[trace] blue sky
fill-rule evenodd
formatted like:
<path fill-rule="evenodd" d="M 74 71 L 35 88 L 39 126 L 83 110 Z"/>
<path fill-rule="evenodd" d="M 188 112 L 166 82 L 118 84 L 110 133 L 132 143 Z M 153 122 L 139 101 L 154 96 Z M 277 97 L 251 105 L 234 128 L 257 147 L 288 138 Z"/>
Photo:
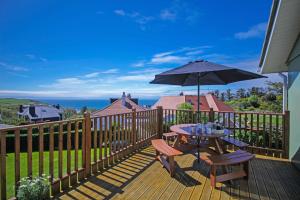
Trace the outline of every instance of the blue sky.
<path fill-rule="evenodd" d="M 227 1 L 213 0 L 175 0 L 149 1 L 143 0 L 135 1 L 131 0 L 107 1 L 31 1 L 1 0 L 0 8 L 0 97 L 64 98 L 106 98 L 114 96 L 120 96 L 122 91 L 130 92 L 134 96 L 145 98 L 151 98 L 163 95 L 177 94 L 180 90 L 190 94 L 196 92 L 194 87 L 186 88 L 162 85 L 150 85 L 149 81 L 153 79 L 155 74 L 180 65 L 193 60 L 202 59 L 252 71 L 257 71 L 258 62 L 271 6 L 272 0 L 231 0 Z M 265 80 L 256 80 L 237 83 L 224 86 L 216 86 L 202 87 L 204 92 L 208 90 L 256 86 L 263 85 Z M 271 80 L 279 80 L 277 76 L 271 76 Z"/>

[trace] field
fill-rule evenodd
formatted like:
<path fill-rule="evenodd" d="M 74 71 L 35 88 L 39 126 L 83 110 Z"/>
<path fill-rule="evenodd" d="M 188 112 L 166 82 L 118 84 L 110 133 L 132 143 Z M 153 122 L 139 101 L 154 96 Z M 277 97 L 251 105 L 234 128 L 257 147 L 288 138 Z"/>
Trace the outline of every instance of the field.
<path fill-rule="evenodd" d="M 15 170 L 14 166 L 15 160 L 14 153 L 8 153 L 7 156 L 7 162 L 6 166 L 7 170 L 7 178 L 6 176 L 7 184 L 7 197 L 11 197 L 15 196 Z M 20 155 L 21 177 L 26 177 L 27 175 L 27 153 L 23 151 Z M 39 157 L 39 153 L 37 152 L 33 152 L 32 155 L 32 168 L 33 176 L 37 176 L 38 175 Z M 49 174 L 49 152 L 45 150 L 44 155 L 44 173 L 47 177 Z M 57 178 L 58 176 L 58 151 L 54 151 L 54 177 Z M 67 152 L 65 149 L 63 152 L 63 174 L 66 174 L 67 168 Z M 75 152 L 73 149 L 71 152 L 71 171 L 74 170 L 75 166 Z M 80 168 L 82 165 L 82 155 L 81 150 L 78 150 L 78 161 L 79 159 L 78 167 Z M 91 155 L 93 159 L 93 156 L 94 150 L 93 152 L 93 149 Z M 98 151 L 98 156 L 99 154 L 99 149 Z M 104 153 L 104 148 L 103 151 Z"/>

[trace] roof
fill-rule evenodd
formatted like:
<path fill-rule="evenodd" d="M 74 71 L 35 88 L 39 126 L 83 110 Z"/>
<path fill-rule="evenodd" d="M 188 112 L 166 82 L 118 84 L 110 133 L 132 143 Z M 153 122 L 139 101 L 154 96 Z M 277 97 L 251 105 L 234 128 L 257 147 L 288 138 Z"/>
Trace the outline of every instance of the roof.
<path fill-rule="evenodd" d="M 122 98 L 117 100 L 110 105 L 104 108 L 105 109 L 97 110 L 90 115 L 99 117 L 101 116 L 114 115 L 119 114 L 128 113 L 132 112 L 132 109 L 136 109 L 136 111 L 144 111 L 148 109 L 138 105 L 128 98 L 126 96 L 125 101 L 125 105 L 123 105 Z"/>
<path fill-rule="evenodd" d="M 30 106 L 27 106 L 23 107 L 23 111 L 21 114 L 20 112 L 17 114 L 24 116 L 28 116 L 30 120 L 31 119 L 38 119 L 53 118 L 60 117 L 61 110 L 51 106 L 39 105 L 34 105 L 35 111 L 35 115 L 33 116 L 30 114 L 29 109 Z"/>
<path fill-rule="evenodd" d="M 198 99 L 197 95 L 185 95 L 183 96 L 164 96 L 159 99 L 152 107 L 152 108 L 156 108 L 157 106 L 161 106 L 165 109 L 177 109 L 180 104 L 185 103 L 191 103 L 193 106 L 194 110 L 197 110 L 197 105 Z M 214 95 L 210 94 L 206 94 L 205 96 L 200 96 L 200 110 L 203 111 L 209 111 L 211 107 L 214 111 L 221 112 L 219 111 L 226 112 L 234 112 L 233 108 L 216 98 Z"/>
<path fill-rule="evenodd" d="M 271 12 L 269 19 L 268 27 L 263 47 L 259 65 L 261 73 L 269 73 L 284 72 L 288 71 L 288 65 L 289 57 L 299 36 L 300 28 L 300 0 L 273 0 L 273 4 Z"/>

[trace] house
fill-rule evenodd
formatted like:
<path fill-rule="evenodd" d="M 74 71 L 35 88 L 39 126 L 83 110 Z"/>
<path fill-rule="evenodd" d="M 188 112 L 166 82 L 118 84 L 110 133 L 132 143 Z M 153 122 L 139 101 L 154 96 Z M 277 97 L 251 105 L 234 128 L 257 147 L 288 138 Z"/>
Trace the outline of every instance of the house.
<path fill-rule="evenodd" d="M 23 117 L 30 122 L 34 122 L 53 121 L 57 121 L 62 120 L 62 116 L 63 110 L 58 106 L 37 105 L 20 105 L 18 115 L 20 116 L 18 117 Z"/>
<path fill-rule="evenodd" d="M 194 106 L 193 107 L 194 111 L 197 111 L 198 96 L 194 95 L 182 95 L 178 96 L 164 96 L 159 99 L 152 107 L 153 109 L 157 107 L 157 106 L 161 106 L 165 109 L 178 109 L 178 106 L 183 103 L 189 103 Z M 220 112 L 234 112 L 234 109 L 228 105 L 221 101 L 215 96 L 212 94 L 207 94 L 204 96 L 200 96 L 200 111 L 209 111 L 212 107 L 213 111 Z"/>
<path fill-rule="evenodd" d="M 136 111 L 144 111 L 148 109 L 138 105 L 136 102 L 138 102 L 137 99 L 132 100 L 130 96 L 127 96 L 127 98 L 124 91 L 123 94 L 121 98 L 119 99 L 111 99 L 112 104 L 100 110 L 98 110 L 92 113 L 92 117 L 99 117 L 103 116 L 120 114 L 132 112 L 132 109 L 136 109 Z"/>
<path fill-rule="evenodd" d="M 263 46 L 259 67 L 262 74 L 279 73 L 283 77 L 284 83 L 284 100 L 285 110 L 290 110 L 290 119 L 289 150 L 289 158 L 296 167 L 300 169 L 300 134 L 299 130 L 300 110 L 300 106 L 299 102 L 300 96 L 300 25 L 300 0 L 273 0 L 273 4 L 270 16 L 265 39 Z M 284 74 L 281 72 L 286 72 L 287 76 Z"/>

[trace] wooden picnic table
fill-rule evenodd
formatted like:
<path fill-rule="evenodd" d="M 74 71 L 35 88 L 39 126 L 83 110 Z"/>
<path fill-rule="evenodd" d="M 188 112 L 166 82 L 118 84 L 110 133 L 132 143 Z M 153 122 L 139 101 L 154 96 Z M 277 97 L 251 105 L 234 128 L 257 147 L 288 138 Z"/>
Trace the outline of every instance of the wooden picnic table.
<path fill-rule="evenodd" d="M 215 147 L 215 152 L 218 154 L 224 154 L 225 150 L 225 148 L 222 143 L 220 138 L 226 136 L 226 134 L 230 131 L 226 129 L 221 133 L 212 131 L 212 132 L 205 131 L 201 130 L 198 128 L 191 128 L 197 126 L 197 124 L 177 124 L 179 125 L 174 125 L 170 127 L 170 130 L 177 133 L 179 135 L 178 136 L 174 143 L 173 147 L 178 149 L 183 150 L 184 146 L 190 145 L 188 143 L 187 137 L 188 138 L 192 138 L 193 136 L 196 137 L 197 143 L 197 153 L 198 163 L 200 160 L 200 156 L 201 138 L 207 138 L 209 143 L 204 146 L 207 147 L 211 146 Z"/>

